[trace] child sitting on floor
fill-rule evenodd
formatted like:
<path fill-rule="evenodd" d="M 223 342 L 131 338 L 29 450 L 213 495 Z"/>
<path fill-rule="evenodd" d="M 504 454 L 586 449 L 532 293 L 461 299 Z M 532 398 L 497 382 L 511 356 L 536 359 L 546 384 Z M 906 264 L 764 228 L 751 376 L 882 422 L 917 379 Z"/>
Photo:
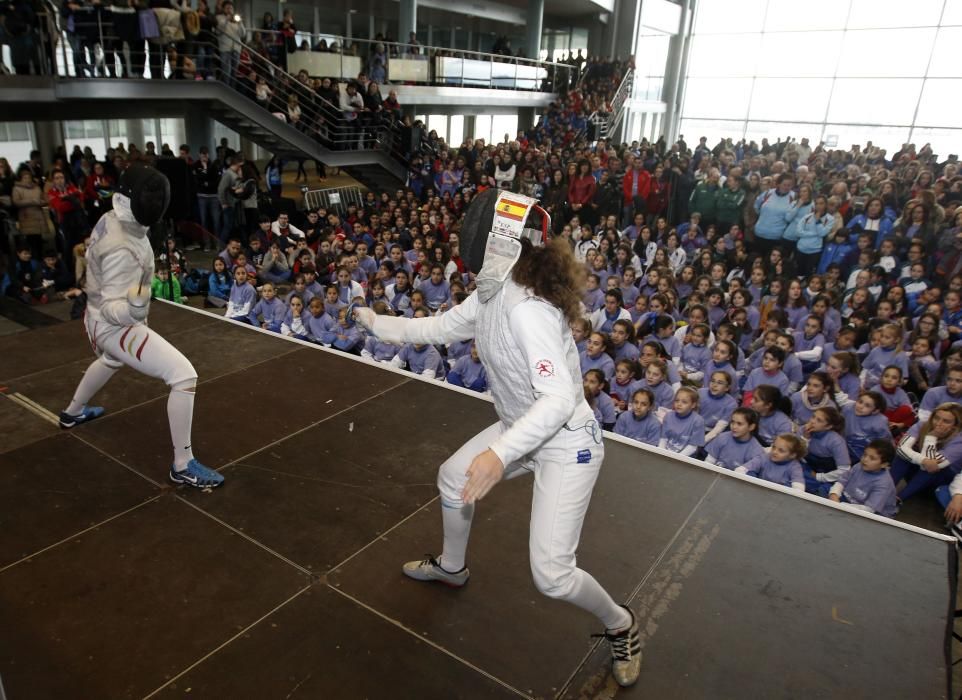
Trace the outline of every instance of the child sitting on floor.
<path fill-rule="evenodd" d="M 877 439 L 870 442 L 865 448 L 860 461 L 838 479 L 831 489 L 828 497 L 835 502 L 847 503 L 857 508 L 887 517 L 895 517 L 897 510 L 896 487 L 887 471 L 895 457 L 895 449 L 891 441 L 884 439 Z"/>
<path fill-rule="evenodd" d="M 777 436 L 774 440 L 769 454 L 760 455 L 753 458 L 745 464 L 736 468 L 736 472 L 745 474 L 801 491 L 805 491 L 805 483 L 802 466 L 800 461 L 806 454 L 805 442 L 795 434 L 786 433 Z"/>

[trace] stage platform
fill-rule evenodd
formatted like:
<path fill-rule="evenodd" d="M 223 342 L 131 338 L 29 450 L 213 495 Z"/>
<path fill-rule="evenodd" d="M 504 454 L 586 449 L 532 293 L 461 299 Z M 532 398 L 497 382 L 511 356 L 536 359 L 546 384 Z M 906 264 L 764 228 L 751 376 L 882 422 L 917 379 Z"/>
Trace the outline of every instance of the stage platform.
<path fill-rule="evenodd" d="M 201 311 L 154 303 L 150 323 L 191 359 L 200 375 L 194 423 L 194 452 L 228 478 L 224 488 L 208 494 L 166 484 L 170 447 L 165 415 L 166 386 L 124 369 L 97 398 L 107 417 L 65 433 L 53 424 L 92 356 L 79 322 L 58 323 L 0 339 L 0 673 L 9 700 L 147 698 L 602 698 L 951 698 L 948 653 L 956 586 L 955 545 L 939 534 L 863 516 L 611 438 L 579 549 L 579 563 L 640 615 L 644 661 L 640 680 L 632 690 L 618 690 L 608 672 L 607 650 L 589 635 L 601 631 L 589 615 L 536 593 L 530 578 L 527 553 L 530 478 L 501 484 L 480 504 L 469 547 L 470 583 L 461 590 L 409 581 L 400 573 L 401 562 L 438 550 L 441 539 L 435 472 L 446 456 L 495 417 L 486 400 L 231 323 Z"/>

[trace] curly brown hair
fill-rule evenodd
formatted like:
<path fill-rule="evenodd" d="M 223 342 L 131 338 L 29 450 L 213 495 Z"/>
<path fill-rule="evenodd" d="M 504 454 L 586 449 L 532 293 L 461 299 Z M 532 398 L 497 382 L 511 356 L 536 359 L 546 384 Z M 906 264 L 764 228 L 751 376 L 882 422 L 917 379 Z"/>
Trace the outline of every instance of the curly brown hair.
<path fill-rule="evenodd" d="M 530 289 L 537 295 L 560 309 L 569 323 L 581 316 L 581 302 L 586 282 L 585 270 L 575 259 L 569 243 L 565 239 L 557 238 L 542 247 L 536 247 L 526 239 L 522 239 L 522 253 L 512 272 L 512 280 L 522 286 Z"/>

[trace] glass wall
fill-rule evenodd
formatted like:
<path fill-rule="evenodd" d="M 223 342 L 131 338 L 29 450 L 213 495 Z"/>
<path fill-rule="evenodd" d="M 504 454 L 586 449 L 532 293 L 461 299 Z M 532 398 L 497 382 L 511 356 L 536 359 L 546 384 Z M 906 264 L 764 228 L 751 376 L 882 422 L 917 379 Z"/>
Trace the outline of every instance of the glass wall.
<path fill-rule="evenodd" d="M 28 160 L 30 151 L 34 148 L 35 143 L 32 124 L 28 122 L 0 122 L 0 157 L 6 158 L 11 168 L 15 171 L 19 164 Z"/>
<path fill-rule="evenodd" d="M 929 141 L 937 154 L 958 153 L 962 146 L 962 66 L 957 54 L 962 41 L 962 0 L 740 0 L 736 7 L 728 0 L 698 0 L 679 132 L 691 143 L 702 135 L 715 142 L 720 136 L 741 139 L 808 137 L 812 145 L 822 141 L 844 147 L 870 140 L 892 153 L 909 140 L 920 146 Z"/>

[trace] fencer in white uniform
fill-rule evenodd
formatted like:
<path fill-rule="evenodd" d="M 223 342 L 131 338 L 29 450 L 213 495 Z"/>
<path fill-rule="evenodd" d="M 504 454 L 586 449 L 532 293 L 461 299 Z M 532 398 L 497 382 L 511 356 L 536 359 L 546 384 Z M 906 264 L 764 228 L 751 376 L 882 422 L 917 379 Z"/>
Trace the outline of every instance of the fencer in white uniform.
<path fill-rule="evenodd" d="M 191 447 L 191 428 L 197 373 L 187 358 L 147 324 L 154 265 L 154 257 L 148 236 L 149 227 L 161 219 L 170 201 L 170 184 L 163 174 L 151 167 L 134 164 L 122 174 L 113 201 L 113 209 L 102 216 L 95 226 L 85 256 L 87 264 L 86 289 L 88 300 L 84 321 L 86 332 L 96 359 L 85 372 L 70 404 L 60 415 L 60 427 L 69 429 L 102 416 L 105 409 L 86 405 L 115 373 L 125 365 L 149 376 L 161 379 L 171 388 L 166 407 L 175 454 L 168 478 L 175 483 L 201 488 L 212 488 L 223 484 L 223 477 L 194 458 Z"/>
<path fill-rule="evenodd" d="M 512 273 L 520 259 L 534 255 L 547 242 L 548 216 L 531 198 L 490 189 L 473 200 L 460 233 L 460 251 L 468 267 L 477 272 L 477 291 L 461 304 L 439 316 L 417 319 L 376 315 L 368 307 L 353 310 L 358 322 L 384 341 L 393 343 L 438 344 L 475 339 L 478 354 L 485 368 L 499 421 L 472 438 L 441 466 L 438 479 L 441 498 L 444 539 L 441 557 L 405 563 L 402 571 L 411 578 L 462 586 L 470 577 L 464 558 L 476 502 L 500 480 L 531 473 L 535 480 L 530 525 L 529 550 L 532 575 L 537 588 L 547 596 L 570 602 L 592 613 L 602 621 L 613 653 L 613 676 L 621 686 L 633 684 L 639 675 L 641 659 L 637 620 L 628 606 L 619 606 L 592 576 L 576 566 L 576 551 L 591 494 L 604 457 L 601 429 L 583 395 L 579 357 L 564 311 L 514 279 Z M 540 216 L 543 225 L 537 229 L 525 226 Z"/>

